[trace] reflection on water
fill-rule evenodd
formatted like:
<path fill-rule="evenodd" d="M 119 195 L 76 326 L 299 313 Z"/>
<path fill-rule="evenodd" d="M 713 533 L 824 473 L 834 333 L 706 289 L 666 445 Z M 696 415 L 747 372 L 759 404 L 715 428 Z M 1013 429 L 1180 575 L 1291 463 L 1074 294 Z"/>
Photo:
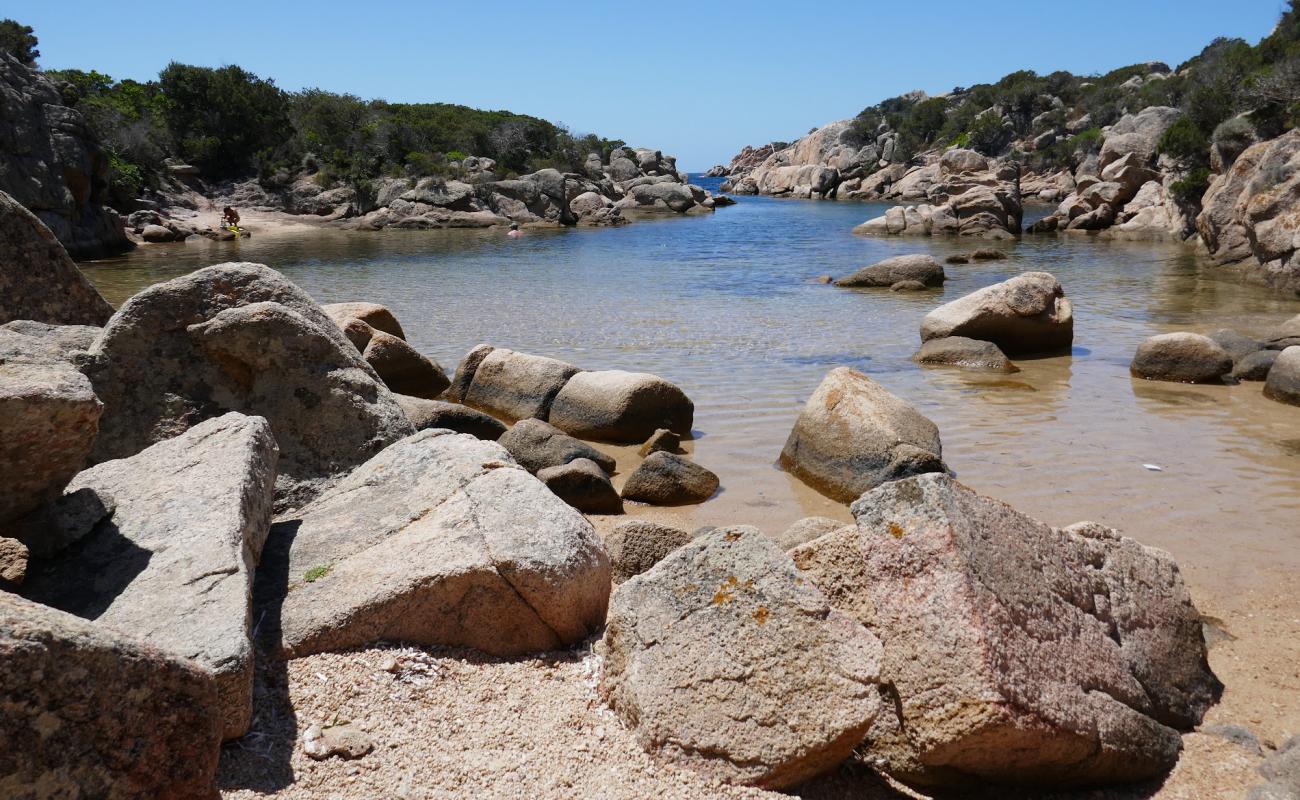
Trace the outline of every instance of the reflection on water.
<path fill-rule="evenodd" d="M 806 513 L 848 517 L 844 508 L 816 496 L 773 466 L 801 405 L 829 368 L 845 364 L 863 370 L 934 418 L 942 431 L 946 458 L 963 481 L 1056 525 L 1088 518 L 1114 525 L 1147 543 L 1170 549 L 1191 569 L 1205 569 L 1224 581 L 1247 580 L 1258 567 L 1300 568 L 1300 456 L 1300 411 L 1262 399 L 1257 382 L 1233 387 L 1185 387 L 1132 380 L 1126 367 L 1139 341 L 1157 332 L 1235 327 L 1254 333 L 1300 311 L 1300 304 L 1215 274 L 1188 248 L 1170 244 L 1108 241 L 1085 237 L 1035 238 L 1004 245 L 1010 259 L 946 267 L 951 279 L 941 291 L 918 293 L 840 289 L 815 283 L 818 274 L 842 275 L 885 256 L 920 251 L 942 257 L 977 245 L 949 239 L 868 239 L 850 235 L 852 225 L 884 212 L 882 205 L 745 198 L 710 217 L 644 222 L 616 229 L 531 232 L 517 241 L 491 231 L 387 231 L 371 234 L 318 230 L 266 234 L 235 243 L 192 242 L 143 248 L 125 257 L 84 265 L 91 278 L 115 305 L 145 285 L 221 260 L 252 260 L 275 266 L 321 301 L 370 300 L 391 306 L 414 344 L 449 368 L 480 341 L 558 357 L 589 367 L 654 371 L 682 385 L 697 403 L 695 457 L 721 475 L 724 492 L 698 509 L 668 512 L 687 524 L 750 523 L 774 531 Z M 932 307 L 1027 269 L 1049 270 L 1062 282 L 1076 309 L 1076 348 L 1071 356 L 1019 361 L 1020 373 L 991 376 L 913 364 L 920 319 Z M 608 448 L 620 460 L 619 482 L 636 462 L 635 448 Z"/>

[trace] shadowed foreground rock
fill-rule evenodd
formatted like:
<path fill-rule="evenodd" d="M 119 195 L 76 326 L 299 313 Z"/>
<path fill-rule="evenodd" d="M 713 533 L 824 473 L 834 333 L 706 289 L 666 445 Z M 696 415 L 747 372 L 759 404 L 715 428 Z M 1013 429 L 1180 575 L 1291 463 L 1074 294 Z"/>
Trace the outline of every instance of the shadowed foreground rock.
<path fill-rule="evenodd" d="M 217 800 L 214 780 L 221 742 L 221 719 L 213 676 L 196 664 L 77 617 L 0 591 L 0 740 L 6 745 L 0 755 L 0 796 L 17 800 L 102 797 L 124 800 Z"/>
<path fill-rule="evenodd" d="M 78 269 L 61 244 L 43 223 L 10 196 L 0 190 L 0 320 L 0 324 L 16 320 L 30 320 L 54 324 L 103 325 L 113 313 L 112 308 Z"/>
<path fill-rule="evenodd" d="M 249 636 L 252 578 L 269 530 L 277 452 L 266 420 L 232 413 L 197 425 L 179 437 L 161 442 L 130 458 L 106 462 L 80 473 L 68 488 L 68 492 L 89 491 L 114 501 L 117 508 L 71 548 L 33 566 L 22 593 L 30 598 L 141 639 L 209 668 L 215 676 L 224 738 L 235 738 L 246 732 L 252 715 L 254 662 Z"/>
<path fill-rule="evenodd" d="M 427 429 L 442 428 L 473 435 L 478 438 L 491 441 L 497 441 L 507 430 L 505 424 L 487 414 L 460 404 L 396 394 L 395 398 L 417 431 Z"/>
<path fill-rule="evenodd" d="M 1072 306 L 1055 278 L 1046 272 L 1027 272 L 1003 282 L 989 286 L 942 306 L 926 315 L 921 324 L 922 341 L 953 336 L 960 336 L 993 342 L 1009 355 L 1056 352 L 1070 349 L 1073 336 Z"/>
<path fill-rule="evenodd" d="M 591 446 L 561 431 L 554 426 L 537 419 L 525 419 L 518 422 L 499 438 L 499 442 L 522 467 L 535 474 L 547 468 L 561 466 L 577 459 L 586 459 L 595 463 L 607 473 L 613 473 L 616 463 L 614 459 Z"/>
<path fill-rule="evenodd" d="M 806 403 L 780 455 L 780 465 L 823 494 L 846 503 L 881 483 L 921 473 L 945 471 L 938 428 L 909 404 L 890 393 L 866 375 L 842 366 L 831 371 Z"/>
<path fill-rule="evenodd" d="M 277 508 L 297 507 L 387 445 L 414 431 L 391 393 L 340 330 L 307 294 L 276 272 L 258 264 L 232 263 L 213 266 L 151 287 L 132 297 L 112 318 L 91 350 L 91 362 L 85 369 L 106 407 L 91 462 L 131 456 L 155 442 L 175 436 L 201 421 L 232 411 L 264 416 L 270 423 L 281 453 L 277 483 Z"/>
<path fill-rule="evenodd" d="M 674 551 L 650 570 L 624 583 L 614 594 L 605 635 L 600 646 L 605 658 L 600 689 L 624 722 L 634 729 L 643 747 L 659 758 L 705 772 L 728 782 L 775 788 L 787 787 L 831 769 L 850 754 L 881 710 L 878 686 L 879 643 L 864 627 L 833 609 L 776 544 L 752 527 L 719 528 Z"/>
<path fill-rule="evenodd" d="M 586 637 L 603 623 L 610 585 L 608 556 L 589 522 L 518 466 L 501 445 L 442 430 L 425 430 L 387 448 L 300 512 L 299 517 L 276 524 L 258 578 L 259 605 L 274 619 L 277 604 L 284 650 L 290 657 L 387 641 L 472 647 L 499 656 L 564 648 Z"/>
<path fill-rule="evenodd" d="M 578 458 L 565 464 L 538 470 L 537 477 L 557 496 L 575 508 L 586 513 L 599 514 L 621 514 L 623 510 L 622 500 L 605 472 L 594 462 L 585 458 Z"/>
<path fill-rule="evenodd" d="M 926 475 L 886 484 L 860 498 L 851 508 L 859 524 L 822 537 L 792 552 L 795 561 L 836 607 L 856 618 L 881 639 L 884 650 L 880 680 L 895 691 L 894 714 L 884 714 L 869 734 L 862 756 L 901 780 L 922 785 L 969 786 L 973 779 L 1009 784 L 1078 785 L 1131 782 L 1160 776 L 1175 765 L 1181 746 L 1180 732 L 1195 728 L 1222 688 L 1208 668 L 1199 615 L 1171 558 L 1092 522 L 1055 530 L 997 501 L 977 495 L 947 475 Z"/>

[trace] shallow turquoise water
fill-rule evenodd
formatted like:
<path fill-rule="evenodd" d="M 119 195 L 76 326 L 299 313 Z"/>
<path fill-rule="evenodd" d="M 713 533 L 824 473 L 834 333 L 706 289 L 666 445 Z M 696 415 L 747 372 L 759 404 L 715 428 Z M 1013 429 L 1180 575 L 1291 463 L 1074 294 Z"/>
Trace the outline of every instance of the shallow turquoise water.
<path fill-rule="evenodd" d="M 872 239 L 852 236 L 853 225 L 884 212 L 884 205 L 747 198 L 710 216 L 640 222 L 620 228 L 536 231 L 512 241 L 498 231 L 392 231 L 360 233 L 307 229 L 261 235 L 236 243 L 192 242 L 141 248 L 128 256 L 83 266 L 114 304 L 144 286 L 220 260 L 251 260 L 278 268 L 322 302 L 365 300 L 386 304 L 397 314 L 413 343 L 451 371 L 463 354 L 480 341 L 557 357 L 588 367 L 654 371 L 682 385 L 697 404 L 695 458 L 721 475 L 724 491 L 704 506 L 670 514 L 687 524 L 749 523 L 774 531 L 804 514 L 845 515 L 773 466 L 801 404 L 829 369 L 844 364 L 864 370 L 935 419 L 942 432 L 946 457 L 962 480 L 1056 525 L 1091 517 L 1113 525 L 1227 581 L 1249 581 L 1257 571 L 1300 567 L 1300 410 L 1263 400 L 1258 383 L 1231 387 L 1188 387 L 1131 380 L 1126 367 L 1139 341 L 1157 332 L 1235 327 L 1257 332 L 1300 311 L 1300 304 L 1238 282 L 1182 245 L 1101 240 L 1093 237 L 1031 238 L 1004 246 L 1010 259 L 949 267 L 944 290 L 924 293 L 837 289 L 814 282 L 902 252 L 931 252 L 940 257 L 978 245 L 953 239 Z M 1030 268 L 1054 273 L 1075 305 L 1077 346 L 1071 356 L 1021 362 L 1022 373 L 993 377 L 913 365 L 921 317 L 936 305 Z M 630 450 L 613 448 L 624 475 L 636 461 Z"/>

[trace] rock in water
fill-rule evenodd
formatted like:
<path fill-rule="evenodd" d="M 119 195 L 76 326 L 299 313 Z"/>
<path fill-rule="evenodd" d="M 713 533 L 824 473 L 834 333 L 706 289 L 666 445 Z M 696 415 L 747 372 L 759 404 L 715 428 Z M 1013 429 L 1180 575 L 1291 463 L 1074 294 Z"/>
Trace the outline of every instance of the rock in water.
<path fill-rule="evenodd" d="M 79 270 L 52 232 L 35 216 L 10 196 L 0 191 L 0 288 L 0 325 L 15 320 L 31 320 L 44 323 L 100 326 L 113 314 L 112 308 Z"/>
<path fill-rule="evenodd" d="M 580 511 L 593 514 L 621 514 L 623 510 L 622 500 L 606 473 L 593 460 L 578 458 L 565 464 L 546 468 L 539 471 L 536 476 L 557 496 Z"/>
<path fill-rule="evenodd" d="M 1003 373 L 1014 373 L 1020 371 L 993 342 L 985 341 L 956 336 L 927 340 L 912 358 L 919 363 L 930 365 L 953 366 Z"/>
<path fill-rule="evenodd" d="M 1131 365 L 1132 375 L 1151 380 L 1191 383 L 1220 382 L 1223 376 L 1230 373 L 1233 367 L 1233 359 L 1227 351 L 1210 338 L 1199 334 L 1184 332 L 1156 335 L 1147 339 L 1139 345 Z"/>
<path fill-rule="evenodd" d="M 58 497 L 62 489 L 84 464 L 92 448 L 103 408 L 86 378 L 69 364 L 54 360 L 44 363 L 46 357 L 37 350 L 10 348 L 10 340 L 29 339 L 0 330 L 0 471 L 5 477 L 0 483 L 0 524 L 7 523 Z"/>
<path fill-rule="evenodd" d="M 417 431 L 427 429 L 442 428 L 473 435 L 484 440 L 497 441 L 508 429 L 504 424 L 487 414 L 456 403 L 412 397 L 396 393 L 395 398 Z"/>
<path fill-rule="evenodd" d="M 694 404 L 679 387 L 655 375 L 614 370 L 579 372 L 570 378 L 556 396 L 547 418 L 550 423 L 572 435 L 584 438 L 622 442 L 643 441 L 661 427 L 681 435 L 689 435 L 693 420 Z"/>
<path fill-rule="evenodd" d="M 348 320 L 355 319 L 362 321 L 372 328 L 404 340 L 406 339 L 403 329 L 391 311 L 383 305 L 365 302 L 347 302 L 343 303 L 326 304 L 320 308 L 341 328 L 344 328 Z"/>
<path fill-rule="evenodd" d="M 1232 358 L 1235 364 L 1247 356 L 1264 348 L 1265 344 L 1231 329 L 1221 329 L 1212 333 L 1208 337 L 1225 350 Z"/>
<path fill-rule="evenodd" d="M 591 446 L 561 431 L 554 426 L 537 419 L 523 419 L 517 423 L 498 440 L 522 467 L 535 474 L 546 468 L 564 465 L 576 459 L 586 459 L 598 464 L 606 473 L 614 473 L 616 460 Z"/>
<path fill-rule="evenodd" d="M 710 498 L 717 490 L 720 483 L 718 477 L 711 471 L 680 456 L 661 451 L 650 455 L 629 476 L 623 487 L 623 498 L 658 505 L 676 505 L 700 503 Z"/>
<path fill-rule="evenodd" d="M 259 573 L 258 602 L 269 609 L 280 603 L 283 649 L 292 657 L 388 641 L 472 647 L 496 655 L 512 655 L 563 648 L 582 640 L 603 623 L 610 586 L 609 560 L 591 524 L 515 463 L 501 445 L 442 430 L 426 430 L 388 447 L 292 518 L 276 525 Z"/>
<path fill-rule="evenodd" d="M 599 688 L 625 723 L 635 731 L 642 746 L 659 758 L 694 768 L 728 782 L 778 788 L 791 786 L 832 768 L 851 753 L 881 710 L 878 685 L 879 643 L 864 627 L 831 608 L 812 584 L 801 578 L 788 556 L 754 528 L 718 528 L 673 552 L 654 568 L 626 582 L 615 592 L 601 649 L 605 660 Z"/>
<path fill-rule="evenodd" d="M 455 382 L 463 393 L 463 398 L 454 395 L 449 398 L 513 420 L 521 420 L 530 418 L 547 419 L 553 401 L 568 380 L 580 371 L 578 367 L 555 359 L 481 345 L 469 354 L 458 369 Z"/>
<path fill-rule="evenodd" d="M 633 520 L 618 525 L 604 541 L 610 558 L 613 578 L 616 582 L 622 582 L 648 570 L 673 551 L 691 541 L 693 535 L 680 529 L 643 520 Z"/>
<path fill-rule="evenodd" d="M 1275 350 L 1259 350 L 1239 358 L 1232 371 L 1232 377 L 1241 381 L 1265 381 L 1280 352 Z"/>
<path fill-rule="evenodd" d="M 943 266 L 931 256 L 923 254 L 913 254 L 892 257 L 861 269 L 846 277 L 835 280 L 834 285 L 841 287 L 890 287 L 902 281 L 915 281 L 930 287 L 939 287 L 943 285 L 945 278 Z"/>
<path fill-rule="evenodd" d="M 1046 272 L 1028 272 L 946 304 L 926 315 L 921 324 L 922 341 L 952 336 L 960 336 L 994 342 L 1007 354 L 1047 353 L 1068 350 L 1072 344 L 1073 332 L 1072 306 L 1055 278 Z"/>
<path fill-rule="evenodd" d="M 1300 346 L 1291 346 L 1280 352 L 1268 373 L 1263 390 L 1264 396 L 1276 401 L 1292 405 L 1300 406 Z"/>
<path fill-rule="evenodd" d="M 130 458 L 106 462 L 77 475 L 68 492 L 87 490 L 116 501 L 116 510 L 69 551 L 33 566 L 23 591 L 27 597 L 136 637 L 207 667 L 215 674 L 224 739 L 236 738 L 246 732 L 251 718 L 254 662 L 249 638 L 252 578 L 269 530 L 277 457 L 276 445 L 266 420 L 232 413 L 197 425 L 179 437 L 163 441 Z"/>
<path fill-rule="evenodd" d="M 7 743 L 1 759 L 0 794 L 13 798 L 119 798 L 123 800 L 216 800 L 215 774 L 220 750 L 222 720 L 212 675 L 194 663 L 69 614 L 0 591 L 0 725 L 0 741 Z"/>
<path fill-rule="evenodd" d="M 937 427 L 908 403 L 895 396 L 867 376 L 847 367 L 833 369 L 806 403 L 780 455 L 780 465 L 828 497 L 847 503 L 882 483 L 922 473 L 946 471 Z"/>
<path fill-rule="evenodd" d="M 154 443 L 181 433 L 199 422 L 233 410 L 267 418 L 280 448 L 277 508 L 301 506 L 333 481 L 386 446 L 414 431 L 395 399 L 341 331 L 309 296 L 278 273 L 258 264 L 231 264 L 212 266 L 146 289 L 133 297 L 114 315 L 92 348 L 86 371 L 106 407 L 91 462 L 131 456 Z"/>
<path fill-rule="evenodd" d="M 869 735 L 866 757 L 900 780 L 921 785 L 969 785 L 974 779 L 1013 784 L 1080 785 L 1128 782 L 1160 776 L 1173 767 L 1181 747 L 1179 732 L 1195 728 L 1222 688 L 1208 668 L 1199 615 L 1171 558 L 1092 522 L 1055 530 L 997 501 L 979 496 L 946 475 L 925 475 L 883 485 L 852 504 L 857 524 L 792 551 L 795 561 L 836 607 L 857 618 L 881 640 L 884 650 L 880 679 L 896 691 L 893 719 L 884 715 Z"/>

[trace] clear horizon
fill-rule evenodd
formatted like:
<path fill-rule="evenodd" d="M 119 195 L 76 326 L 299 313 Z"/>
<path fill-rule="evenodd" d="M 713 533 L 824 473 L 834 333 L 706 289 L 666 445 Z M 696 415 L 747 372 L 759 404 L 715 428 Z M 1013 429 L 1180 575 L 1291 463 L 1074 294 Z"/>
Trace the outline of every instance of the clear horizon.
<path fill-rule="evenodd" d="M 818 125 L 852 116 L 866 106 L 918 88 L 935 95 L 959 86 L 990 82 L 1018 69 L 1096 74 L 1137 62 L 1163 61 L 1175 68 L 1220 35 L 1255 42 L 1270 32 L 1283 10 L 1282 0 L 1242 0 L 1225 13 L 1224 3 L 1207 0 L 1157 0 L 1141 3 L 1102 0 L 1089 4 L 1086 17 L 1074 6 L 1016 4 L 1023 12 L 998 16 L 949 0 L 930 3 L 923 19 L 917 8 L 833 1 L 799 9 L 763 1 L 737 10 L 673 1 L 657 4 L 654 13 L 615 10 L 585 1 L 554 8 L 512 0 L 493 5 L 491 17 L 463 13 L 446 4 L 393 4 L 365 15 L 340 2 L 176 6 L 148 25 L 110 5 L 12 0 L 0 14 L 36 28 L 42 69 L 94 69 L 120 79 L 152 80 L 169 61 L 208 66 L 239 65 L 292 91 L 312 87 L 398 102 L 443 102 L 523 113 L 677 156 L 679 167 L 696 173 L 728 160 L 745 145 L 796 139 Z"/>

